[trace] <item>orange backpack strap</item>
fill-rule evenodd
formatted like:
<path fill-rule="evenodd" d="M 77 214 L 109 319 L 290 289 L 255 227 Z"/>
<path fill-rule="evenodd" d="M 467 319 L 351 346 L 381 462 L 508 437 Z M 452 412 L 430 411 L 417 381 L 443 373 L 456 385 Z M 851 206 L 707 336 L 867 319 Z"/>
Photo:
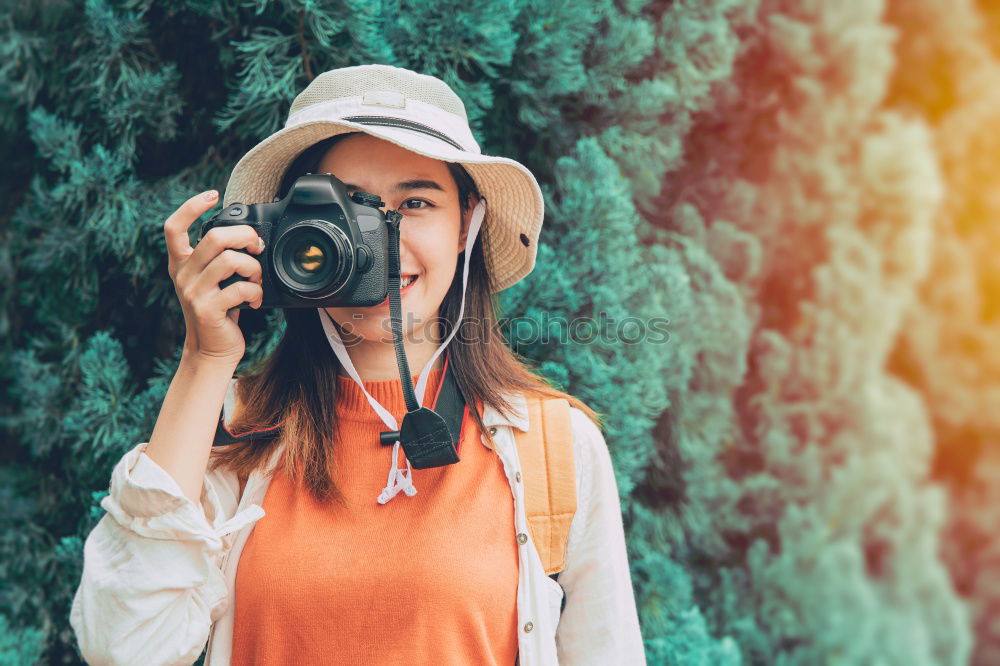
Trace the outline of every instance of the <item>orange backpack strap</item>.
<path fill-rule="evenodd" d="M 527 519 L 533 540 L 547 575 L 563 570 L 571 522 L 577 508 L 573 440 L 569 402 L 564 398 L 543 398 L 535 396 L 525 396 L 528 410 L 529 430 L 525 432 L 515 429 L 515 439 L 523 476 Z"/>

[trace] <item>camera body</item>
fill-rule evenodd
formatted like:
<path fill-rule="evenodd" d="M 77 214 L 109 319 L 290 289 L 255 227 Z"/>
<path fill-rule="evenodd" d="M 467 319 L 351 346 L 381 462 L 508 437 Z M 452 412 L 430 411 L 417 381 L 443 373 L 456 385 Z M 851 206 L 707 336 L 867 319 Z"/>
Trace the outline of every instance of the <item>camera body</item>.
<path fill-rule="evenodd" d="M 285 198 L 269 203 L 249 204 L 233 203 L 202 225 L 200 239 L 216 226 L 250 225 L 265 242 L 265 250 L 256 257 L 262 266 L 263 308 L 361 307 L 379 305 L 388 295 L 388 233 L 386 216 L 379 208 L 384 205 L 378 196 L 362 192 L 348 193 L 344 183 L 330 174 L 307 174 L 296 181 Z M 245 278 L 235 273 L 220 283 L 220 289 Z M 245 301 L 239 308 L 250 307 Z"/>

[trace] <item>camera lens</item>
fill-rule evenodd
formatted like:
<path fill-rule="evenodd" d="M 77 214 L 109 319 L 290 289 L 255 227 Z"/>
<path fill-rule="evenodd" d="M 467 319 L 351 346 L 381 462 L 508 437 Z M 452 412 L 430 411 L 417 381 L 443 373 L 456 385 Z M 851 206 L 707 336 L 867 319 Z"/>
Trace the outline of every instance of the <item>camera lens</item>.
<path fill-rule="evenodd" d="M 322 248 L 314 244 L 302 244 L 294 252 L 294 266 L 304 273 L 313 274 L 318 272 L 323 268 L 325 261 L 325 254 Z"/>
<path fill-rule="evenodd" d="M 324 298 L 337 292 L 349 282 L 354 272 L 355 257 L 352 244 L 344 232 L 332 223 L 321 220 L 305 220 L 293 224 L 284 231 L 275 243 L 273 262 L 278 280 L 293 294 L 306 298 Z"/>

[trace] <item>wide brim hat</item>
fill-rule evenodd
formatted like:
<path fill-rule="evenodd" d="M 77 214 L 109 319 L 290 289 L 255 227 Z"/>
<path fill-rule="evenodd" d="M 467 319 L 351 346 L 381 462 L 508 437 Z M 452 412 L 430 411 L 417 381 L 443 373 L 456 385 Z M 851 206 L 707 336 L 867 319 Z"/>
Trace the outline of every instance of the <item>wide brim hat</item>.
<path fill-rule="evenodd" d="M 271 202 L 277 197 L 284 173 L 298 155 L 315 143 L 343 133 L 360 132 L 384 139 L 412 152 L 434 159 L 463 165 L 487 203 L 482 228 L 484 257 L 496 293 L 518 282 L 533 270 L 544 213 L 543 197 L 535 177 L 525 166 L 511 159 L 483 154 L 473 136 L 462 100 L 440 79 L 394 66 L 364 65 L 327 71 L 317 76 L 293 101 L 284 128 L 264 139 L 241 158 L 230 175 L 222 205 Z"/>

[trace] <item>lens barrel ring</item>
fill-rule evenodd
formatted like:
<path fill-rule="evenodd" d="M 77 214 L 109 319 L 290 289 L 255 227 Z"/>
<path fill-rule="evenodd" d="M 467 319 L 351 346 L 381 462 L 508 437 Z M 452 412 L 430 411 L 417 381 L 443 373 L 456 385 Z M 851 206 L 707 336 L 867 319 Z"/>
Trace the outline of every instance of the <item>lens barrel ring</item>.
<path fill-rule="evenodd" d="M 308 219 L 298 221 L 284 229 L 273 245 L 272 260 L 275 276 L 285 289 L 301 298 L 318 300 L 334 295 L 350 283 L 356 271 L 356 256 L 353 244 L 348 236 L 340 227 L 325 220 Z M 303 258 L 308 254 L 317 265 L 315 269 L 307 267 Z"/>

